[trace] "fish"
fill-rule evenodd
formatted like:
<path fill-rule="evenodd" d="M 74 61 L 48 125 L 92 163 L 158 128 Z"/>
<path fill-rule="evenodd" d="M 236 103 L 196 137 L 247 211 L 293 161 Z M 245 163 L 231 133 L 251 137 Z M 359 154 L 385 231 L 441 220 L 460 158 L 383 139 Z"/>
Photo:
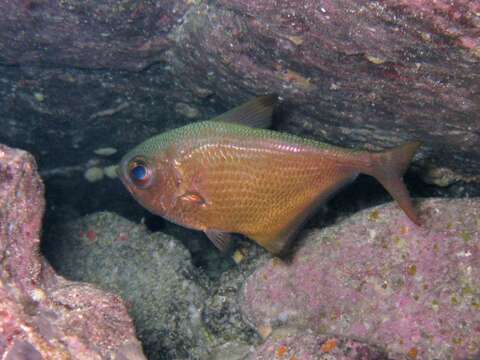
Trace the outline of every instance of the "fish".
<path fill-rule="evenodd" d="M 149 211 L 179 225 L 204 232 L 213 243 L 222 251 L 229 249 L 235 234 L 240 234 L 252 240 L 276 256 L 283 255 L 306 220 L 338 190 L 355 180 L 359 174 L 367 174 L 377 179 L 396 201 L 413 223 L 419 225 L 420 221 L 403 180 L 403 175 L 421 143 L 417 141 L 408 142 L 398 147 L 379 152 L 371 152 L 340 147 L 297 136 L 293 134 L 271 130 L 272 116 L 277 99 L 276 95 L 262 95 L 210 120 L 196 122 L 164 132 L 145 141 L 128 152 L 121 160 L 118 166 L 119 177 L 134 198 Z"/>

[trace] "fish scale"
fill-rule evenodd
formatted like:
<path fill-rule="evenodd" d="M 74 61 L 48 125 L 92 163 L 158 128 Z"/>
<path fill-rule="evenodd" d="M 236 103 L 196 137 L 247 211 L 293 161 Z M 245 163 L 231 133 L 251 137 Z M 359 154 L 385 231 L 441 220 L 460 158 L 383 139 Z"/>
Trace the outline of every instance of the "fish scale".
<path fill-rule="evenodd" d="M 260 128 L 254 128 L 241 124 L 245 119 L 254 124 L 264 124 L 271 115 L 275 101 L 269 96 L 255 99 L 213 120 L 195 123 L 161 134 L 144 142 L 125 155 L 119 166 L 119 176 L 135 198 L 150 211 L 178 224 L 205 232 L 220 249 L 224 250 L 230 241 L 229 234 L 236 233 L 243 234 L 275 254 L 281 254 L 305 220 L 339 188 L 354 180 L 360 172 L 376 177 L 399 203 L 402 208 L 413 221 L 419 222 L 401 178 L 419 144 L 414 142 L 380 153 L 373 153 L 340 148 L 293 135 Z M 131 171 L 141 166 L 145 171 Z"/>
<path fill-rule="evenodd" d="M 268 132 L 262 134 L 260 143 L 254 139 L 246 139 L 245 134 L 251 131 L 230 125 L 231 129 L 226 138 L 224 129 L 218 129 L 218 123 L 204 124 L 204 131 L 209 134 L 210 141 L 218 146 L 202 147 L 203 151 L 195 150 L 182 166 L 190 170 L 186 177 L 193 177 L 195 172 L 202 171 L 195 165 L 201 163 L 207 171 L 203 176 L 202 191 L 213 206 L 205 211 L 202 223 L 190 224 L 191 227 L 202 228 L 211 227 L 225 231 L 243 234 L 254 239 L 263 237 L 274 229 L 279 232 L 296 220 L 295 215 L 303 211 L 309 204 L 310 200 L 317 198 L 328 183 L 337 181 L 338 175 L 332 173 L 328 163 L 322 160 L 325 156 L 323 145 L 318 149 L 311 146 L 312 142 L 305 146 L 303 139 L 299 140 L 289 135 L 284 138 L 279 136 L 267 137 Z M 185 144 L 186 148 L 198 148 L 193 139 L 190 144 Z M 357 173 L 348 170 L 348 177 L 353 178 Z M 179 138 L 176 143 L 182 143 Z M 225 164 L 225 159 L 231 160 Z M 342 176 L 342 171 L 336 171 Z M 219 153 L 225 155 L 220 158 Z M 217 137 L 215 133 L 222 135 Z"/>

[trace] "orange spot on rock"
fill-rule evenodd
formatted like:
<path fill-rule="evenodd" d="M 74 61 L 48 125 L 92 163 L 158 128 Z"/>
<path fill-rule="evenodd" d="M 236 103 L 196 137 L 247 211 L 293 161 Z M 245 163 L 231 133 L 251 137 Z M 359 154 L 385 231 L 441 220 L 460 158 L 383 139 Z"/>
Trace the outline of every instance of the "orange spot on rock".
<path fill-rule="evenodd" d="M 415 276 L 416 274 L 416 265 L 414 264 L 412 264 L 407 266 L 407 274 L 411 276 Z"/>
<path fill-rule="evenodd" d="M 368 219 L 371 221 L 377 221 L 379 219 L 380 215 L 380 213 L 378 209 L 373 210 L 368 216 Z"/>
<path fill-rule="evenodd" d="M 277 349 L 277 350 L 275 355 L 277 359 L 282 359 L 285 355 L 288 350 L 286 346 L 282 345 Z"/>
<path fill-rule="evenodd" d="M 278 266 L 282 264 L 282 261 L 278 258 L 276 257 L 272 259 L 272 265 L 274 266 Z"/>
<path fill-rule="evenodd" d="M 410 229 L 408 226 L 401 226 L 400 229 L 400 233 L 401 235 L 405 235 L 409 233 Z"/>
<path fill-rule="evenodd" d="M 293 70 L 289 69 L 285 69 L 279 64 L 274 64 L 274 68 L 277 72 L 278 77 L 285 81 L 290 83 L 297 87 L 302 89 L 307 90 L 311 89 L 313 85 L 312 84 L 310 78 L 304 77 L 299 73 Z"/>
<path fill-rule="evenodd" d="M 416 359 L 418 354 L 418 352 L 417 348 L 413 347 L 408 351 L 407 355 L 412 359 Z"/>
<path fill-rule="evenodd" d="M 337 347 L 337 343 L 336 339 L 329 339 L 324 343 L 323 343 L 320 349 L 323 352 L 328 353 L 335 349 Z"/>
<path fill-rule="evenodd" d="M 97 235 L 95 231 L 91 230 L 88 230 L 86 234 L 87 239 L 91 241 L 94 241 L 95 240 Z"/>
<path fill-rule="evenodd" d="M 289 82 L 294 84 L 296 86 L 306 90 L 310 89 L 312 86 L 310 78 L 307 78 L 296 72 L 292 70 L 288 69 L 283 73 L 283 79 Z"/>
<path fill-rule="evenodd" d="M 303 44 L 304 40 L 301 36 L 292 35 L 288 35 L 287 38 L 289 40 L 294 44 L 298 46 L 299 45 Z"/>

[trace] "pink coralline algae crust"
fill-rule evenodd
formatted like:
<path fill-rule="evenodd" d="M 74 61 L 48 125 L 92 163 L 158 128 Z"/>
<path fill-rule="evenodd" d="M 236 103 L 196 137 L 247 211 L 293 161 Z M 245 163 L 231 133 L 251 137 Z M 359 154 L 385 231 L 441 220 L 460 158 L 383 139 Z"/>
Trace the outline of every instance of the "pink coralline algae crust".
<path fill-rule="evenodd" d="M 34 160 L 28 153 L 0 145 L 0 358 L 9 360 L 74 359 L 109 359 L 136 360 L 145 359 L 139 343 L 135 337 L 133 325 L 120 298 L 114 295 L 106 293 L 88 284 L 70 282 L 56 275 L 48 263 L 39 255 L 39 237 L 44 206 L 43 193 L 43 185 L 37 174 Z"/>
<path fill-rule="evenodd" d="M 176 47 L 170 60 L 177 67 L 184 65 L 177 78 L 198 79 L 197 86 L 205 88 L 215 84 L 216 93 L 229 100 L 238 88 L 252 88 L 261 93 L 274 91 L 288 102 L 289 114 L 279 128 L 310 135 L 328 142 L 360 147 L 368 143 L 375 147 L 385 147 L 385 140 L 398 143 L 414 137 L 424 140 L 426 145 L 421 151 L 432 148 L 428 166 L 446 167 L 470 179 L 478 174 L 474 158 L 478 156 L 479 134 L 472 130 L 478 127 L 479 98 L 480 24 L 479 1 L 460 0 L 456 1 L 365 1 L 267 0 L 263 1 L 241 0 L 218 0 L 229 12 L 214 11 L 210 8 L 190 16 L 179 31 L 175 33 Z M 469 162 L 466 167 L 453 160 L 452 152 Z M 209 69 L 209 77 L 204 77 L 205 69 Z"/>
<path fill-rule="evenodd" d="M 413 1 L 409 0 L 389 0 L 385 3 L 394 8 L 398 8 L 408 12 L 412 15 L 425 20 L 431 24 L 431 29 L 457 40 L 457 44 L 467 49 L 472 49 L 476 47 L 480 50 L 480 40 L 478 34 L 478 28 L 480 24 L 479 16 L 480 12 L 480 2 L 469 0 L 457 0 L 454 2 L 446 0 L 439 0 L 435 1 L 425 0 L 417 0 Z M 470 40 L 464 44 L 465 39 Z"/>
<path fill-rule="evenodd" d="M 467 359 L 480 358 L 480 201 L 475 199 L 447 200 L 435 199 L 424 201 L 419 205 L 423 222 L 422 228 L 412 224 L 394 204 L 364 211 L 337 225 L 321 230 L 312 231 L 302 239 L 302 244 L 289 262 L 273 259 L 249 278 L 243 290 L 242 308 L 246 319 L 259 329 L 284 325 L 310 328 L 320 333 L 332 334 L 367 341 L 385 349 L 389 354 L 398 353 L 421 359 Z"/>
<path fill-rule="evenodd" d="M 220 0 L 216 1 L 182 0 L 147 1 L 123 0 L 86 1 L 80 0 L 2 0 L 0 5 L 0 64 L 8 65 L 0 74 L 0 114 L 2 118 L 0 141 L 24 147 L 41 156 L 42 170 L 48 175 L 65 174 L 66 187 L 81 200 L 83 191 L 78 185 L 78 173 L 90 159 L 92 151 L 105 146 L 104 139 L 114 139 L 111 144 L 121 153 L 149 137 L 191 121 L 180 109 L 187 104 L 200 119 L 207 119 L 248 99 L 255 94 L 277 93 L 285 102 L 274 128 L 342 146 L 375 149 L 390 147 L 412 139 L 421 139 L 425 145 L 419 152 L 429 161 L 418 163 L 428 181 L 445 184 L 460 180 L 477 181 L 480 170 L 480 117 L 480 0 L 335 0 Z M 77 197 L 72 196 L 65 200 L 75 202 Z"/>
<path fill-rule="evenodd" d="M 250 360 L 269 360 L 273 359 L 298 360 L 315 360 L 319 359 L 330 360 L 387 360 L 388 356 L 380 349 L 374 346 L 351 339 L 346 339 L 335 336 L 317 335 L 311 331 L 302 331 L 286 328 L 288 329 L 281 329 L 268 338 L 266 342 L 257 348 L 248 358 Z M 394 360 L 407 360 L 408 357 L 397 354 Z"/>

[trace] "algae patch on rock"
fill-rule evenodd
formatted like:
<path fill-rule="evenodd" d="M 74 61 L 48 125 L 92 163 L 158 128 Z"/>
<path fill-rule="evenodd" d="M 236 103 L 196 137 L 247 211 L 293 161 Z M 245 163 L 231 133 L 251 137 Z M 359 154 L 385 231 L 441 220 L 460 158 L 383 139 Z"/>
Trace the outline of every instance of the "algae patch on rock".
<path fill-rule="evenodd" d="M 162 233 L 150 233 L 143 225 L 135 224 L 113 213 L 103 212 L 92 214 L 71 222 L 59 226 L 49 233 L 47 242 L 44 247 L 47 257 L 60 274 L 70 279 L 92 283 L 120 295 L 129 306 L 129 312 L 134 321 L 138 336 L 142 343 L 149 359 L 177 358 L 186 358 L 191 355 L 195 358 L 206 358 L 208 353 L 206 332 L 201 321 L 201 310 L 206 297 L 207 280 L 192 267 L 189 252 L 175 239 Z"/>

